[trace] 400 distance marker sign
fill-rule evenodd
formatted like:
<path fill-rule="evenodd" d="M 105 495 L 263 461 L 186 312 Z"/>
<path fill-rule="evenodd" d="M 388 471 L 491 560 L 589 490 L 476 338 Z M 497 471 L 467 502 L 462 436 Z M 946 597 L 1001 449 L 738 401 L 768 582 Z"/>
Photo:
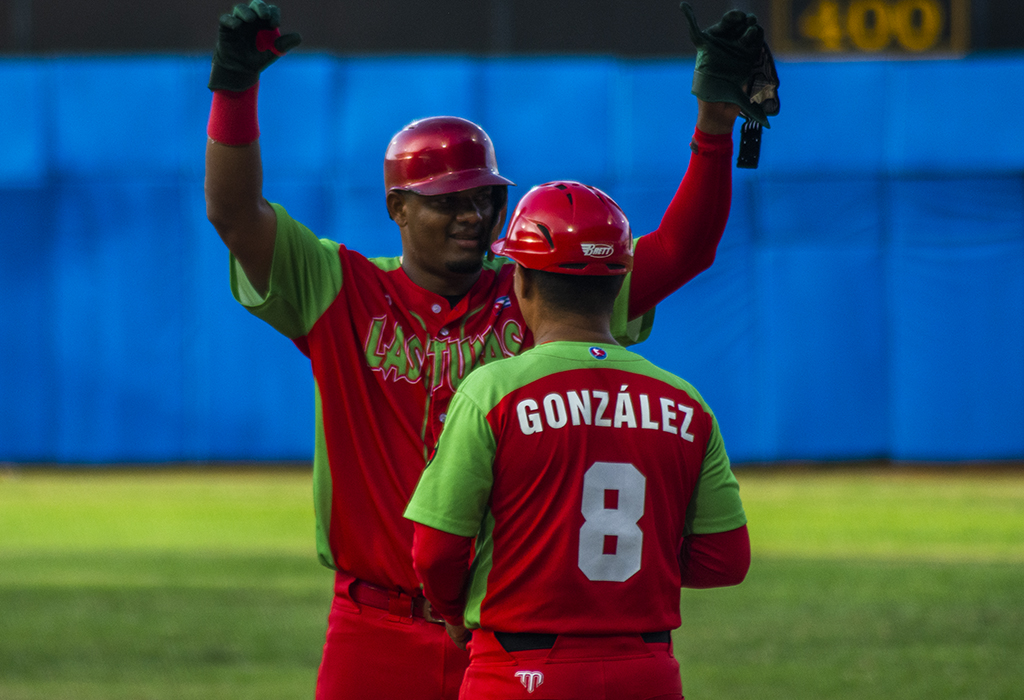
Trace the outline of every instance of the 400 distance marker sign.
<path fill-rule="evenodd" d="M 773 33 L 770 40 L 776 52 L 825 55 L 854 54 L 937 54 L 952 55 L 966 53 L 969 48 L 970 0 L 772 0 Z"/>

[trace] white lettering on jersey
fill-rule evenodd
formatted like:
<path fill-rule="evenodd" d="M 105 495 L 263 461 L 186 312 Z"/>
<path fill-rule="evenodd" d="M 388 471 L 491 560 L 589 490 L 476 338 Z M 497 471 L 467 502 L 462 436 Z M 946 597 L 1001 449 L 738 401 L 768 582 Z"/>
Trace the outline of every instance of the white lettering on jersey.
<path fill-rule="evenodd" d="M 541 432 L 543 428 L 538 411 L 538 404 L 532 399 L 525 399 L 518 404 L 517 409 L 517 414 L 522 432 L 525 435 Z"/>
<path fill-rule="evenodd" d="M 593 397 L 599 399 L 599 403 L 594 416 L 594 425 L 601 427 L 611 427 L 611 420 L 603 417 L 609 403 L 609 393 L 601 391 L 592 391 Z"/>
<path fill-rule="evenodd" d="M 591 425 L 591 417 L 590 394 L 588 390 L 584 390 L 579 394 L 574 391 L 567 392 L 567 397 L 573 426 L 579 426 L 582 422 L 587 425 Z"/>
<path fill-rule="evenodd" d="M 542 432 L 545 426 L 552 429 L 562 429 L 570 423 L 574 426 L 587 425 L 617 428 L 637 428 L 638 424 L 632 396 L 627 390 L 629 385 L 622 385 L 617 393 L 612 417 L 605 417 L 612 400 L 608 392 L 596 390 L 582 390 L 547 394 L 540 402 L 532 398 L 521 399 L 516 406 L 516 413 L 522 434 L 530 435 Z M 696 409 L 666 397 L 657 398 L 657 405 L 660 409 L 660 416 L 652 409 L 650 397 L 641 393 L 638 397 L 640 412 L 639 428 L 650 430 L 660 430 L 680 437 L 689 442 L 695 442 L 695 435 L 690 430 Z M 592 398 L 598 403 L 592 412 Z M 681 417 L 681 426 L 676 422 Z"/>
<path fill-rule="evenodd" d="M 568 419 L 564 402 L 562 398 L 559 394 L 549 394 L 544 398 L 543 403 L 548 426 L 555 429 L 561 428 L 565 426 Z"/>
<path fill-rule="evenodd" d="M 631 395 L 624 392 L 628 387 L 624 384 L 617 395 L 614 419 L 614 427 L 619 428 L 626 426 L 632 428 L 636 427 L 635 415 L 633 409 Z"/>
<path fill-rule="evenodd" d="M 658 423 L 650 420 L 651 416 L 649 402 L 649 397 L 645 394 L 641 394 L 639 398 L 641 410 L 641 427 L 644 429 L 657 429 L 660 427 Z"/>
<path fill-rule="evenodd" d="M 579 532 L 578 567 L 590 581 L 624 582 L 640 570 L 642 562 L 643 532 L 638 523 L 644 513 L 646 477 L 630 463 L 594 462 L 584 474 L 581 507 L 584 523 Z M 614 507 L 609 507 L 605 496 L 610 490 L 618 493 Z M 614 543 L 609 550 L 609 539 Z"/>
<path fill-rule="evenodd" d="M 677 404 L 677 407 L 684 412 L 685 416 L 683 423 L 679 430 L 680 437 L 690 442 L 694 442 L 694 435 L 688 432 L 689 427 L 693 417 L 694 409 L 691 407 L 681 404 Z"/>
<path fill-rule="evenodd" d="M 662 412 L 662 430 L 674 434 L 678 433 L 674 425 L 671 422 L 677 415 L 673 409 L 674 401 L 671 399 L 665 398 L 661 398 L 660 401 Z"/>

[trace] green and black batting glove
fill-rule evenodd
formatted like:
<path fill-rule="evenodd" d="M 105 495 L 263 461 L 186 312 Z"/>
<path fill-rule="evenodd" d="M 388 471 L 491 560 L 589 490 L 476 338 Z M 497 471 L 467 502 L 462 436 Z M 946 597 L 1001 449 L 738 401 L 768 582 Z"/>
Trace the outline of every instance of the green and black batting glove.
<path fill-rule="evenodd" d="M 699 28 L 692 7 L 686 2 L 682 2 L 680 8 L 687 18 L 691 40 L 698 51 L 691 93 L 707 102 L 728 102 L 740 106 L 746 117 L 766 127 L 770 127 L 767 117 L 777 115 L 779 111 L 778 80 L 772 55 L 764 39 L 764 32 L 755 15 L 734 9 L 725 13 L 719 22 L 705 30 Z"/>
<path fill-rule="evenodd" d="M 298 33 L 280 34 L 280 9 L 276 6 L 267 4 L 262 0 L 253 0 L 248 5 L 242 4 L 235 5 L 232 12 L 220 16 L 218 38 L 213 58 L 209 86 L 211 90 L 245 91 L 257 83 L 261 72 L 280 57 L 301 43 L 301 37 Z"/>

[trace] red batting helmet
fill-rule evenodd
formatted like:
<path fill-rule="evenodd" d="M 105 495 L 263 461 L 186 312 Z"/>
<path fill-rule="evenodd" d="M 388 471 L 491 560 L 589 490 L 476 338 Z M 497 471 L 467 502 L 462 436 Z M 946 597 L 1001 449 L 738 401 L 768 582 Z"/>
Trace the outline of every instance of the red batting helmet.
<path fill-rule="evenodd" d="M 493 146 L 487 134 L 476 123 L 457 117 L 440 116 L 422 119 L 410 123 L 394 136 L 386 151 L 384 165 L 384 176 L 386 191 L 407 190 L 427 196 L 451 193 L 483 186 L 507 186 L 515 183 L 499 175 Z"/>
<path fill-rule="evenodd" d="M 527 268 L 560 273 L 583 275 L 626 275 L 633 267 L 633 241 L 628 220 L 618 205 L 605 193 L 594 187 L 571 181 L 557 181 L 535 186 L 520 201 L 513 214 L 506 236 L 492 244 L 492 252 L 508 257 Z"/>

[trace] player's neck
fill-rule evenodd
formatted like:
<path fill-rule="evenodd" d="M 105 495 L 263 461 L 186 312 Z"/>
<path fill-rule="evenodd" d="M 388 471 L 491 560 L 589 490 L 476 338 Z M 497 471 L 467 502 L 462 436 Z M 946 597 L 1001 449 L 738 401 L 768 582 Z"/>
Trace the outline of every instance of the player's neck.
<path fill-rule="evenodd" d="M 543 343 L 558 341 L 566 341 L 605 344 L 617 344 L 610 330 L 610 319 L 602 317 L 583 316 L 560 314 L 556 317 L 548 317 L 542 316 L 536 320 L 532 328 L 535 344 L 539 345 Z"/>
<path fill-rule="evenodd" d="M 403 263 L 403 269 L 411 280 L 419 287 L 449 299 L 460 299 L 467 294 L 480 277 L 482 270 L 478 269 L 472 272 L 464 273 L 447 272 L 443 274 L 435 274 Z"/>

